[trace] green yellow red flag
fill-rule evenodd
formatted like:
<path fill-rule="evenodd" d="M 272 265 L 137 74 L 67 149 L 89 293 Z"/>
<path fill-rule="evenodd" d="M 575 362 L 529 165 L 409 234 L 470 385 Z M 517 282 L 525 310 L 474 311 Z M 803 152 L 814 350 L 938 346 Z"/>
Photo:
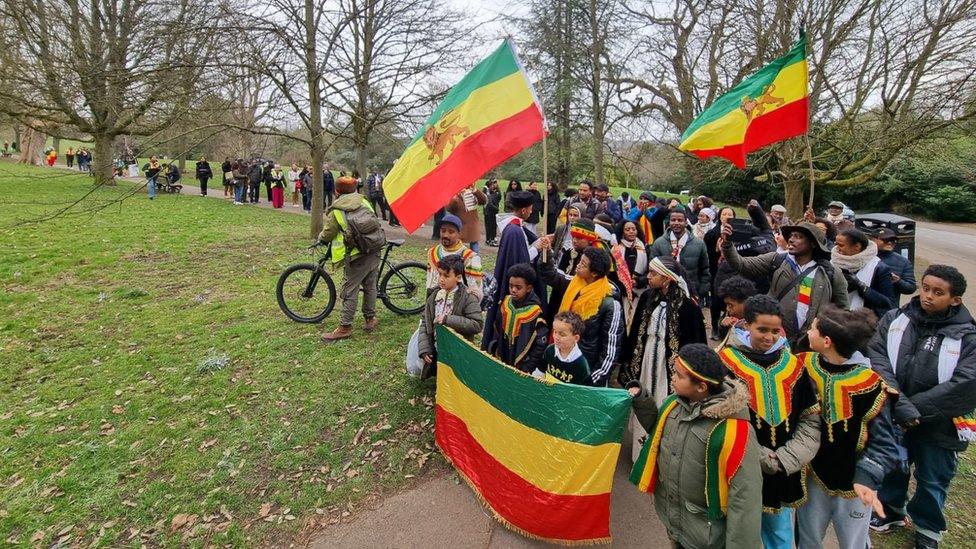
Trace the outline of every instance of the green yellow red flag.
<path fill-rule="evenodd" d="M 386 198 L 397 218 L 408 232 L 412 232 L 463 188 L 473 183 L 485 173 L 541 139 L 545 130 L 545 120 L 542 108 L 510 41 L 506 39 L 493 53 L 483 60 L 453 87 L 425 123 L 386 176 L 383 185 Z"/>
<path fill-rule="evenodd" d="M 745 169 L 747 154 L 770 144 L 806 133 L 808 128 L 808 69 L 805 49 L 806 39 L 801 31 L 800 39 L 787 54 L 773 61 L 720 97 L 694 120 L 682 136 L 679 149 L 693 153 L 702 158 L 717 156 L 725 158 L 740 168 Z"/>
<path fill-rule="evenodd" d="M 630 409 L 630 395 L 622 389 L 598 388 L 538 380 L 494 360 L 445 327 L 436 326 L 438 368 L 435 414 L 435 439 L 440 450 L 500 522 L 526 536 L 567 545 L 609 543 L 611 488 L 622 439 Z"/>

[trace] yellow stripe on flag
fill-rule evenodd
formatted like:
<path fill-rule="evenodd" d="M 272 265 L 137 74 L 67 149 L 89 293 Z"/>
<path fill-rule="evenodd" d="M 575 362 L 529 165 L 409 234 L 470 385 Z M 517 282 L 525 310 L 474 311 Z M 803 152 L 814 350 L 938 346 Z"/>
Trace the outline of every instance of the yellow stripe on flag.
<path fill-rule="evenodd" d="M 729 112 L 720 118 L 701 127 L 681 143 L 680 150 L 712 150 L 742 143 L 749 123 L 744 112 L 740 109 L 736 109 Z M 777 75 L 773 82 L 775 88 L 770 95 L 775 98 L 784 100 L 781 105 L 769 104 L 765 106 L 764 115 L 770 113 L 807 96 L 807 63 L 805 60 L 785 67 Z"/>
<path fill-rule="evenodd" d="M 728 477 L 727 467 L 731 453 L 734 448 L 734 443 L 736 435 L 735 423 L 731 423 L 726 426 L 725 436 L 721 453 L 718 460 L 719 473 L 718 477 L 719 501 L 722 510 L 727 509 L 728 493 L 729 483 L 725 482 Z"/>
<path fill-rule="evenodd" d="M 473 91 L 466 100 L 445 116 L 449 117 L 457 115 L 456 125 L 467 128 L 469 138 L 479 131 L 521 112 L 533 104 L 533 95 L 526 85 L 524 73 L 516 72 L 512 74 Z M 437 159 L 428 159 L 431 152 L 423 139 L 419 139 L 406 149 L 391 171 L 384 180 L 384 189 L 388 201 L 392 203 L 398 198 L 419 179 L 438 166 Z M 448 148 L 445 152 L 444 159 L 450 154 L 453 148 Z M 454 145 L 454 149 L 464 140 L 459 138 Z"/>
<path fill-rule="evenodd" d="M 464 421 L 470 433 L 484 449 L 509 470 L 540 489 L 553 494 L 570 495 L 596 495 L 610 493 L 612 486 L 612 475 L 597 475 L 596 471 L 611 470 L 615 467 L 620 448 L 620 443 L 609 443 L 593 446 L 557 438 L 523 425 L 492 406 L 458 379 L 449 365 L 439 362 L 437 376 L 437 405 Z"/>

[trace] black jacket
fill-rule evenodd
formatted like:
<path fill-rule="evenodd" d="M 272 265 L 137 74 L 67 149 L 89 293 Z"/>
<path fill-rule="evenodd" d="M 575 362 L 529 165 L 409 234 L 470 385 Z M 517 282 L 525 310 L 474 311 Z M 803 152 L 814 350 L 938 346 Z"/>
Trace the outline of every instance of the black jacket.
<path fill-rule="evenodd" d="M 617 362 L 624 333 L 624 319 L 621 304 L 613 297 L 604 297 L 596 315 L 584 320 L 585 328 L 578 344 L 581 351 L 590 366 L 594 386 L 606 386 L 613 365 Z M 556 271 L 552 261 L 553 254 L 549 253 L 547 262 L 539 261 L 538 266 L 541 278 L 556 291 L 565 293 L 570 281 Z"/>
<path fill-rule="evenodd" d="M 196 179 L 208 179 L 213 177 L 213 173 L 211 168 L 208 162 L 205 161 L 201 162 L 196 162 Z"/>
<path fill-rule="evenodd" d="M 888 266 L 892 273 L 899 275 L 901 279 L 892 285 L 896 294 L 894 298 L 894 306 L 898 305 L 900 295 L 912 295 L 917 289 L 917 285 L 912 264 L 907 258 L 900 254 L 892 251 L 878 251 L 878 257 Z"/>
<path fill-rule="evenodd" d="M 904 424 L 914 419 L 920 419 L 920 424 L 906 431 L 906 437 L 929 441 L 943 448 L 956 451 L 966 450 L 967 443 L 959 440 L 952 419 L 973 411 L 976 407 L 976 325 L 968 309 L 963 305 L 951 308 L 941 317 L 928 316 L 921 308 L 919 298 L 915 297 L 904 307 L 889 312 L 880 322 L 875 336 L 869 344 L 868 353 L 872 366 L 889 384 L 904 396 L 896 402 L 893 419 L 897 424 Z M 962 340 L 959 361 L 949 381 L 938 383 L 938 365 L 940 348 L 945 337 Z M 890 324 L 903 312 L 910 320 L 899 346 L 897 365 L 892 365 L 887 348 L 887 341 Z"/>
<path fill-rule="evenodd" d="M 255 163 L 250 166 L 247 173 L 249 182 L 253 184 L 259 183 L 262 179 L 262 169 L 260 164 Z"/>
<path fill-rule="evenodd" d="M 272 183 L 272 166 L 266 164 L 262 169 L 262 178 L 264 182 L 268 183 Z"/>
<path fill-rule="evenodd" d="M 897 306 L 897 300 L 891 279 L 891 269 L 881 260 L 875 269 L 870 286 L 858 291 L 854 289 L 854 275 L 847 270 L 842 271 L 847 279 L 849 292 L 860 294 L 864 301 L 864 306 L 872 310 L 879 319 L 889 311 Z"/>

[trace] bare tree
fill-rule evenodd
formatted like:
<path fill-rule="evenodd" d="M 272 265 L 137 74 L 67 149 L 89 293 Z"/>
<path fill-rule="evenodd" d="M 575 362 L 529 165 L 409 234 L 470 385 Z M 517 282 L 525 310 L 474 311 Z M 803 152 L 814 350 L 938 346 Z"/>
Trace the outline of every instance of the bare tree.
<path fill-rule="evenodd" d="M 448 86 L 430 86 L 430 78 L 440 76 L 450 78 L 466 61 L 470 32 L 463 14 L 436 0 L 338 0 L 339 10 L 349 22 L 348 30 L 338 43 L 335 62 L 325 81 L 329 106 L 350 121 L 352 142 L 356 151 L 356 168 L 363 175 L 367 169 L 368 147 L 375 128 L 392 122 L 407 121 L 420 122 L 427 111 L 426 107 L 442 96 Z"/>
<path fill-rule="evenodd" d="M 299 142 L 307 146 L 310 154 L 313 179 L 313 196 L 310 235 L 314 238 L 321 232 L 324 200 L 323 175 L 325 153 L 332 140 L 342 133 L 342 128 L 332 130 L 334 119 L 326 120 L 332 113 L 326 98 L 325 76 L 336 63 L 336 52 L 349 26 L 350 18 L 333 0 L 268 0 L 261 4 L 249 4 L 232 8 L 242 21 L 237 58 L 241 64 L 238 76 L 255 74 L 265 90 L 260 100 L 265 106 L 267 119 L 259 126 L 244 120 L 232 127 L 257 135 L 274 136 Z M 284 131 L 279 126 L 297 124 L 301 131 Z"/>
<path fill-rule="evenodd" d="M 798 34 L 799 22 L 805 22 L 810 45 L 810 103 L 816 184 L 855 185 L 876 177 L 900 151 L 952 123 L 976 115 L 965 99 L 976 75 L 970 47 L 976 37 L 976 2 L 972 0 L 826 0 L 734 2 L 727 0 L 672 0 L 664 4 L 647 0 L 631 0 L 627 5 L 629 12 L 645 24 L 636 39 L 640 47 L 639 64 L 630 64 L 631 73 L 616 79 L 625 86 L 622 96 L 632 114 L 660 125 L 664 131 L 683 132 L 698 114 L 724 92 L 771 59 L 783 53 Z M 810 172 L 804 146 L 794 140 L 757 153 L 751 163 L 766 172 L 757 180 L 783 182 L 787 206 L 793 216 L 801 213 Z"/>
<path fill-rule="evenodd" d="M 186 110 L 202 79 L 203 71 L 215 48 L 217 35 L 209 26 L 215 22 L 213 5 L 201 0 L 1 0 L 0 13 L 10 24 L 11 42 L 17 46 L 20 59 L 19 71 L 7 71 L 5 84 L 0 90 L 0 106 L 27 125 L 36 129 L 38 124 L 54 125 L 90 135 L 94 140 L 94 171 L 97 183 L 110 183 L 112 179 L 112 144 L 116 136 L 123 134 L 153 134 L 166 127 Z"/>

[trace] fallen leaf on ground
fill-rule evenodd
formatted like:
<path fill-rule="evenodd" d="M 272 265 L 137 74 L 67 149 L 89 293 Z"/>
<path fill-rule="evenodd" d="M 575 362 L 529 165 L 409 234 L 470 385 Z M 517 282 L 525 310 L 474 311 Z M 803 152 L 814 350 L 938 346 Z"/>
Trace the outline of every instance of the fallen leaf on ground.
<path fill-rule="evenodd" d="M 177 514 L 172 518 L 170 533 L 173 533 L 183 528 L 188 526 L 192 527 L 197 521 L 199 517 L 195 514 Z"/>
<path fill-rule="evenodd" d="M 112 413 L 115 414 L 123 414 L 125 410 L 125 408 L 121 405 L 114 405 L 112 409 Z"/>
<path fill-rule="evenodd" d="M 203 451 L 207 449 L 208 449 L 216 444 L 218 440 L 217 438 L 213 438 L 213 439 L 206 440 L 199 446 L 198 451 Z"/>
<path fill-rule="evenodd" d="M 40 530 L 36 532 L 35 532 L 31 539 L 30 538 L 31 543 L 38 543 L 44 539 L 46 534 L 44 530 Z"/>
<path fill-rule="evenodd" d="M 263 504 L 262 504 L 259 510 L 259 517 L 265 517 L 269 515 L 271 510 L 272 504 L 270 503 L 265 503 Z"/>

